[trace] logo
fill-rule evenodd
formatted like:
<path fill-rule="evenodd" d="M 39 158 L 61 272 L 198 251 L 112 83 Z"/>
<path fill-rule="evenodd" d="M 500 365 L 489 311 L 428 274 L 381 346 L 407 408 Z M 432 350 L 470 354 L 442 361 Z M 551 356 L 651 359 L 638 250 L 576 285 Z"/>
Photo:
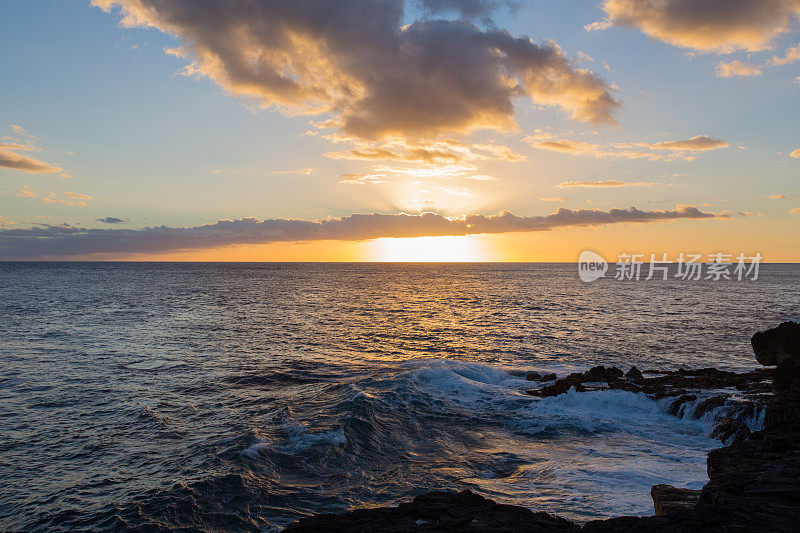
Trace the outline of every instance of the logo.
<path fill-rule="evenodd" d="M 608 269 L 608 264 L 604 258 L 593 251 L 585 250 L 580 254 L 578 264 L 579 276 L 581 280 L 586 283 L 592 282 L 605 276 Z"/>

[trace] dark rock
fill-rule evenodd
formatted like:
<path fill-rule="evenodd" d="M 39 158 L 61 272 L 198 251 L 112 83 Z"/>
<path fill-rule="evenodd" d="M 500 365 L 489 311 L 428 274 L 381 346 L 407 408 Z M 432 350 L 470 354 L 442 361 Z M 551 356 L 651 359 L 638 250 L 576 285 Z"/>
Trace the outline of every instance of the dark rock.
<path fill-rule="evenodd" d="M 413 501 L 400 504 L 396 507 L 357 510 L 341 514 L 322 514 L 302 519 L 288 526 L 284 532 L 334 533 L 339 532 L 524 532 L 546 532 L 579 531 L 578 527 L 565 519 L 542 512 L 534 512 L 526 508 L 499 504 L 468 491 L 458 493 L 438 491 L 417 496 Z"/>
<path fill-rule="evenodd" d="M 539 373 L 535 372 L 529 372 L 525 375 L 525 379 L 529 381 L 540 381 L 542 376 Z"/>
<path fill-rule="evenodd" d="M 767 366 L 780 365 L 787 362 L 800 366 L 800 324 L 793 322 L 784 322 L 777 327 L 762 332 L 758 332 L 751 337 L 751 344 L 757 361 L 761 364 Z"/>
<path fill-rule="evenodd" d="M 708 398 L 702 401 L 696 406 L 694 414 L 694 418 L 701 418 L 709 411 L 715 409 L 724 405 L 727 401 L 728 397 L 724 395 L 716 395 Z"/>
<path fill-rule="evenodd" d="M 654 503 L 655 515 L 662 515 L 678 510 L 685 510 L 692 509 L 700 499 L 701 491 L 682 488 L 678 488 L 664 484 L 659 484 L 652 487 L 651 494 Z"/>
<path fill-rule="evenodd" d="M 752 434 L 750 439 L 742 440 L 729 446 L 711 451 L 708 456 L 708 474 L 710 480 L 703 489 L 698 509 L 724 509 L 730 523 L 749 525 L 753 530 L 768 531 L 796 531 L 800 520 L 800 429 L 796 423 L 792 426 L 783 426 L 779 428 L 769 428 Z"/>
<path fill-rule="evenodd" d="M 596 366 L 583 374 L 582 380 L 586 382 L 612 382 L 618 380 L 623 376 L 623 372 L 619 369 L 615 367 L 611 367 L 607 368 L 603 366 Z"/>
<path fill-rule="evenodd" d="M 542 376 L 540 380 L 541 381 L 545 382 L 549 381 L 553 381 L 557 379 L 557 377 L 555 373 L 547 373 Z"/>
<path fill-rule="evenodd" d="M 623 390 L 636 393 L 642 392 L 642 388 L 636 384 L 629 381 L 618 380 L 609 384 L 609 388 L 613 390 Z"/>
<path fill-rule="evenodd" d="M 693 394 L 683 394 L 675 399 L 669 406 L 668 411 L 671 415 L 677 416 L 681 413 L 681 409 L 686 403 L 691 402 L 697 400 L 697 396 Z"/>
<path fill-rule="evenodd" d="M 630 380 L 637 381 L 644 379 L 642 372 L 634 365 L 624 376 L 626 378 Z"/>
<path fill-rule="evenodd" d="M 775 396 L 769 403 L 766 415 L 766 421 L 769 426 L 796 425 L 800 419 L 800 367 L 785 363 L 776 368 L 774 382 Z"/>
<path fill-rule="evenodd" d="M 572 374 L 564 378 L 559 379 L 553 384 L 544 387 L 540 389 L 529 390 L 527 393 L 539 397 L 545 397 L 556 396 L 568 392 L 572 387 L 578 392 L 586 391 L 581 382 L 580 376 Z"/>
<path fill-rule="evenodd" d="M 711 433 L 711 437 L 718 439 L 722 442 L 731 444 L 739 442 L 749 437 L 751 433 L 744 421 L 739 418 L 730 416 L 726 416 L 717 421 L 714 426 Z"/>

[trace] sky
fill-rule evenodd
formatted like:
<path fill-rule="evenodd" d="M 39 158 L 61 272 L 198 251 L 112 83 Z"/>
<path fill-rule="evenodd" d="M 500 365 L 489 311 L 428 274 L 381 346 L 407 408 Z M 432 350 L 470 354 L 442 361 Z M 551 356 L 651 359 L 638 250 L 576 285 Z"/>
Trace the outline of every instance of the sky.
<path fill-rule="evenodd" d="M 0 67 L 0 260 L 55 259 L 232 261 L 575 261 L 582 250 L 594 250 L 610 260 L 622 253 L 761 254 L 766 262 L 800 262 L 800 0 L 291 0 L 20 0 L 0 2 Z"/>

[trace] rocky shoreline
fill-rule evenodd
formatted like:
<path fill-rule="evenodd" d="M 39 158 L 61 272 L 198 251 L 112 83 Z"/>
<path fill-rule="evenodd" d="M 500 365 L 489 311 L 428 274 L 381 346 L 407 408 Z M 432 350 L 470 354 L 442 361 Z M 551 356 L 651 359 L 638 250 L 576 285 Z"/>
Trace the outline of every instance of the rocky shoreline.
<path fill-rule="evenodd" d="M 339 514 L 321 514 L 299 520 L 285 528 L 289 532 L 432 532 L 436 531 L 501 532 L 608 531 L 613 532 L 651 531 L 655 532 L 724 531 L 800 531 L 800 323 L 786 322 L 775 328 L 755 334 L 751 341 L 757 362 L 768 367 L 745 373 L 727 372 L 711 368 L 665 372 L 632 368 L 626 374 L 615 368 L 598 367 L 558 379 L 555 375 L 526 374 L 526 378 L 541 385 L 526 392 L 541 397 L 563 394 L 574 388 L 577 392 L 609 388 L 646 394 L 655 400 L 669 401 L 669 411 L 676 416 L 715 416 L 712 435 L 727 445 L 711 451 L 707 460 L 709 481 L 700 491 L 657 485 L 651 489 L 656 515 L 644 517 L 626 516 L 589 522 L 580 526 L 560 517 L 517 506 L 499 504 L 468 491 L 458 493 L 441 491 L 426 493 L 396 507 L 365 509 Z"/>

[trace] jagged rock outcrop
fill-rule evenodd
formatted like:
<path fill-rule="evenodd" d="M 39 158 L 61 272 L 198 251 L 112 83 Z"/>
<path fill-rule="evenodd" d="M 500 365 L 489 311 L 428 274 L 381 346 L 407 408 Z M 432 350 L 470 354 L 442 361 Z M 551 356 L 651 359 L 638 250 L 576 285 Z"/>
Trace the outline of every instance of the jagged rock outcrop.
<path fill-rule="evenodd" d="M 790 363 L 796 366 L 800 366 L 800 323 L 792 322 L 785 322 L 774 328 L 754 334 L 751 339 L 751 344 L 757 361 L 761 364 L 767 366 L 772 366 Z"/>
<path fill-rule="evenodd" d="M 659 484 L 652 487 L 651 494 L 654 504 L 655 515 L 660 515 L 667 514 L 679 510 L 690 510 L 697 504 L 700 498 L 701 491 L 683 488 L 677 488 L 670 485 L 663 484 Z"/>
<path fill-rule="evenodd" d="M 642 372 L 634 365 L 628 372 L 623 375 L 628 380 L 635 381 L 633 382 L 638 382 L 644 379 Z"/>
<path fill-rule="evenodd" d="M 469 491 L 455 492 L 437 491 L 418 496 L 411 501 L 397 506 L 358 510 L 342 514 L 322 514 L 299 520 L 286 528 L 285 532 L 331 533 L 338 532 L 390 532 L 394 533 L 411 532 L 445 532 L 450 531 L 482 533 L 487 532 L 529 532 L 534 533 L 578 531 L 578 527 L 565 519 L 542 512 L 535 512 L 523 507 L 499 504 Z"/>
<path fill-rule="evenodd" d="M 554 384 L 546 386 L 540 389 L 535 389 L 527 391 L 527 393 L 535 396 L 544 397 L 556 396 L 565 393 L 574 388 L 578 392 L 582 392 L 586 390 L 582 383 L 583 383 L 582 374 L 570 374 L 569 376 L 556 380 Z"/>

